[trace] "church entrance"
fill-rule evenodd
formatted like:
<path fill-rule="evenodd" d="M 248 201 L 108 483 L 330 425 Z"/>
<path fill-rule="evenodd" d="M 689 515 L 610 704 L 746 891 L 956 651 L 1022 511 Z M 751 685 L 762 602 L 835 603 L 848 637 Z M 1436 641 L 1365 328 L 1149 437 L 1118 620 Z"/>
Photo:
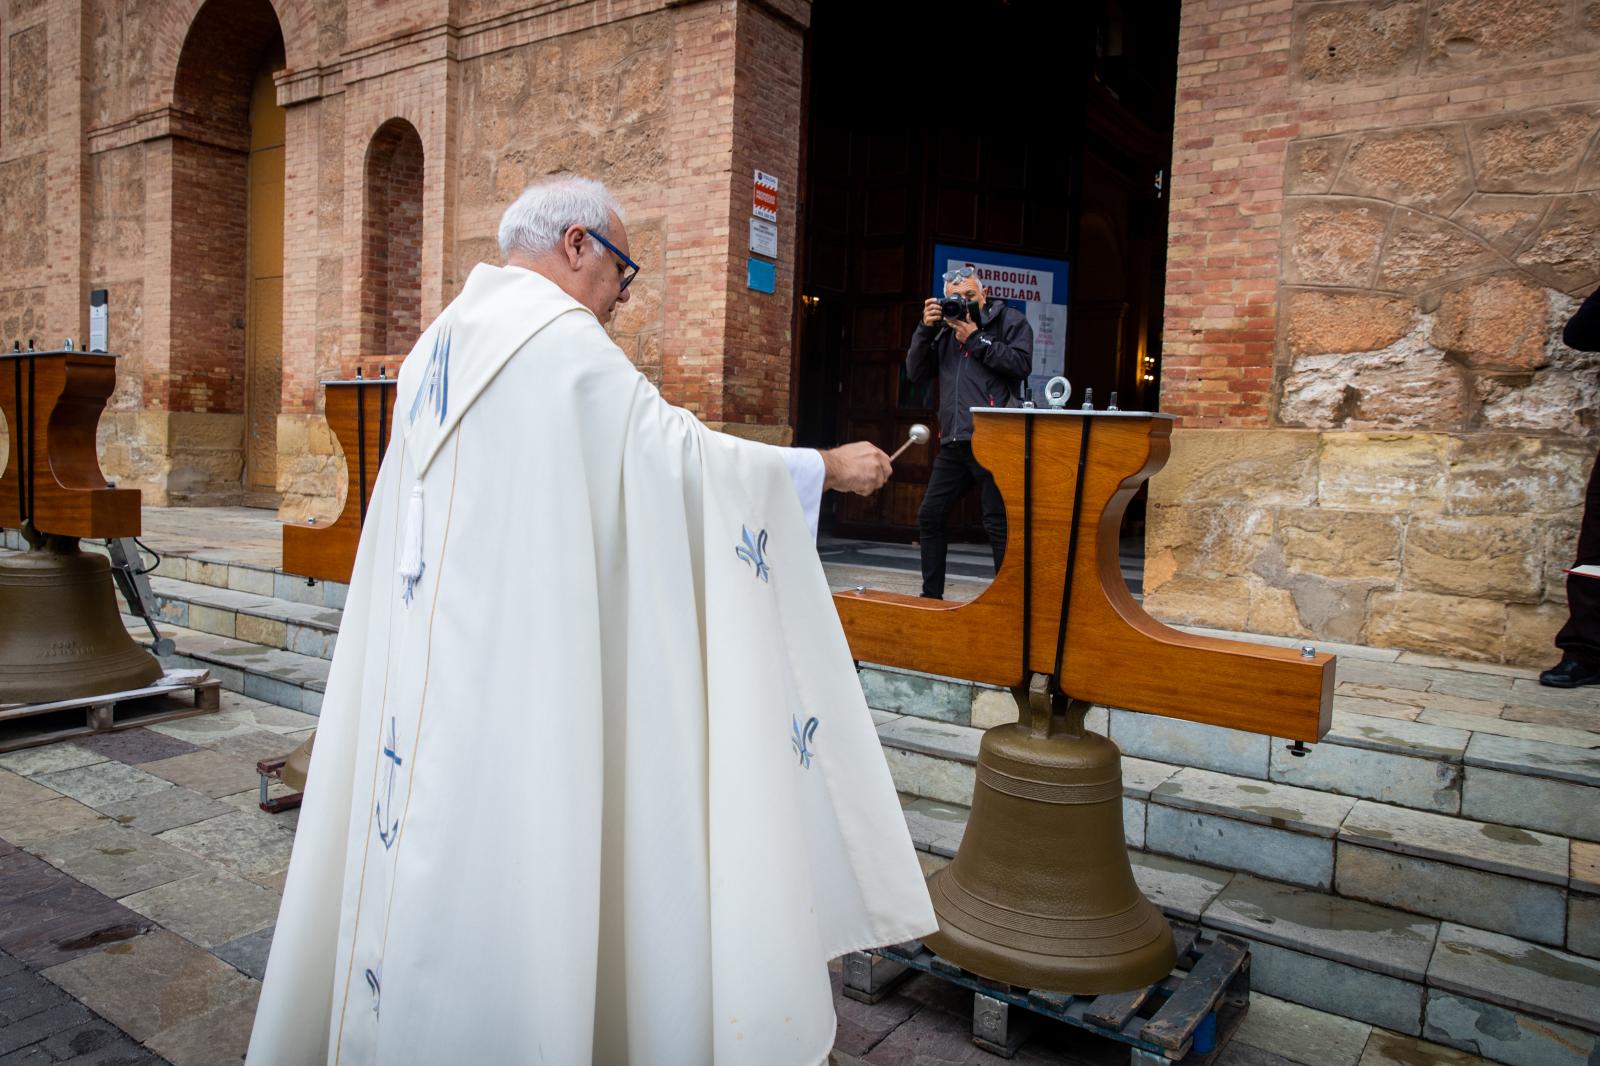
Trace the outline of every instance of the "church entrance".
<path fill-rule="evenodd" d="M 914 9 L 816 0 L 808 46 L 796 348 L 799 361 L 794 413 L 797 443 L 819 446 L 865 438 L 892 452 L 914 422 L 937 426 L 937 386 L 907 380 L 903 359 L 925 298 L 935 293 L 935 276 L 949 259 L 994 264 L 991 292 L 1006 288 L 1036 324 L 1036 370 L 1068 375 L 1076 405 L 1089 386 L 1099 407 L 1116 391 L 1119 407 L 1152 409 L 1157 405 L 1166 231 L 1165 181 L 1170 167 L 1179 0 L 1102 0 L 1077 6 L 1018 0 L 937 0 Z M 888 488 L 870 498 L 830 494 L 823 526 L 838 536 L 912 540 L 933 453 L 931 445 L 906 451 Z M 976 494 L 971 492 L 951 521 L 968 539 L 982 540 Z"/>
<path fill-rule="evenodd" d="M 284 66 L 284 41 L 270 0 L 208 0 L 192 20 L 180 55 L 175 86 L 173 135 L 169 142 L 172 191 L 169 409 L 172 413 L 170 498 L 174 503 L 276 505 L 277 418 L 281 406 L 284 233 L 285 111 L 277 103 L 272 74 Z"/>

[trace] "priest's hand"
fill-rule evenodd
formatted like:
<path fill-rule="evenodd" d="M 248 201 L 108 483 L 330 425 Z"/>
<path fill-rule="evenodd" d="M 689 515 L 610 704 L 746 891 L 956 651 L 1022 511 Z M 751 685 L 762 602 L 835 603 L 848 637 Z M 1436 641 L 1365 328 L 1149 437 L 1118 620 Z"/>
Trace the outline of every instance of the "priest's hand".
<path fill-rule="evenodd" d="M 834 490 L 869 495 L 881 487 L 892 473 L 892 466 L 888 456 L 871 442 L 860 441 L 821 451 L 825 467 L 824 490 Z"/>

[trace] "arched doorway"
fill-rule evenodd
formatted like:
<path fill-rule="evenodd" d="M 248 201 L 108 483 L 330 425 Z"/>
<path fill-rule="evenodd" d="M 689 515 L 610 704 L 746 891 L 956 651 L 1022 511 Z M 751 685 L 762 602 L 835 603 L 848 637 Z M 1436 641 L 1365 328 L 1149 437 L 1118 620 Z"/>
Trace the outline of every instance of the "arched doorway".
<path fill-rule="evenodd" d="M 276 15 L 268 0 L 209 0 L 193 19 L 180 54 L 173 98 L 176 120 L 172 144 L 171 305 L 169 409 L 173 413 L 169 498 L 176 502 L 276 505 L 276 424 L 281 402 L 285 112 L 277 103 L 272 74 L 284 65 L 284 42 Z"/>
<path fill-rule="evenodd" d="M 361 355 L 377 357 L 395 367 L 421 334 L 421 252 L 422 238 L 423 146 L 417 130 L 403 119 L 391 119 L 380 127 L 369 144 L 364 167 L 364 212 L 361 273 Z"/>

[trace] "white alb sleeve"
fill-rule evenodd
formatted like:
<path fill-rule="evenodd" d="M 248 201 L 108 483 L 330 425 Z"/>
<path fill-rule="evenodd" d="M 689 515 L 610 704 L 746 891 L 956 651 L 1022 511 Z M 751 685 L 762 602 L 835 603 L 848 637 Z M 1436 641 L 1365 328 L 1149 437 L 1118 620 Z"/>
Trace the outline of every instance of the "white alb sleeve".
<path fill-rule="evenodd" d="M 819 451 L 811 448 L 780 448 L 813 537 L 817 534 L 820 510 L 820 504 L 826 472 L 824 462 Z"/>

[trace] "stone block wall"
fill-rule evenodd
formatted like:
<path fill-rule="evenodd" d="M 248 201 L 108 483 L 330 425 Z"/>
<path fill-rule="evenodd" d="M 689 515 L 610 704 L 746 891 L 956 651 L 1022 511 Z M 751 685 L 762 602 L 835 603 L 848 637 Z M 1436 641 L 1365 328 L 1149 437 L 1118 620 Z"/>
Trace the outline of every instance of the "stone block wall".
<path fill-rule="evenodd" d="M 1559 0 L 1285 0 L 1249 4 L 1204 0 L 1183 6 L 1162 407 L 1181 418 L 1171 465 L 1151 482 L 1146 605 L 1168 619 L 1529 664 L 1553 662 L 1552 636 L 1565 617 L 1563 567 L 1571 563 L 1583 490 L 1600 434 L 1600 358 L 1561 345 L 1560 326 L 1600 276 L 1600 3 Z"/>

